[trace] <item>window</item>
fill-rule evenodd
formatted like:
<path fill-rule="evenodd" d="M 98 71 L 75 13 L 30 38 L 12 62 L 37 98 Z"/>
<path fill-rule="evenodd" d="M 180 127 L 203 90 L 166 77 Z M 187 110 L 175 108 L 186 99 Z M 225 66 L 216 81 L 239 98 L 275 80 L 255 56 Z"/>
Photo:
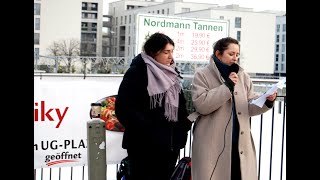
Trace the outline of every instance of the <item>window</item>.
<path fill-rule="evenodd" d="M 40 5 L 42 4 L 38 3 L 34 3 L 34 15 L 40 15 Z"/>
<path fill-rule="evenodd" d="M 279 42 L 279 35 L 276 35 L 276 42 Z"/>
<path fill-rule="evenodd" d="M 278 70 L 278 64 L 276 64 L 275 69 L 277 72 Z"/>
<path fill-rule="evenodd" d="M 165 14 L 165 10 L 163 8 L 162 10 L 162 14 Z"/>
<path fill-rule="evenodd" d="M 284 64 L 281 64 L 281 71 L 284 71 Z"/>
<path fill-rule="evenodd" d="M 237 31 L 237 40 L 240 41 L 241 41 L 241 31 Z"/>
<path fill-rule="evenodd" d="M 285 44 L 282 44 L 282 52 L 285 52 Z"/>
<path fill-rule="evenodd" d="M 130 45 L 131 39 L 130 35 L 128 38 L 128 45 Z"/>
<path fill-rule="evenodd" d="M 167 10 L 167 15 L 169 15 L 169 7 Z"/>
<path fill-rule="evenodd" d="M 284 33 L 282 36 L 282 42 L 286 42 L 286 35 Z"/>
<path fill-rule="evenodd" d="M 219 19 L 223 20 L 224 18 L 224 16 L 220 16 Z"/>
<path fill-rule="evenodd" d="M 34 58 L 38 59 L 39 57 L 39 48 L 35 48 L 34 51 Z"/>
<path fill-rule="evenodd" d="M 284 62 L 285 62 L 285 54 L 281 54 L 281 61 Z"/>
<path fill-rule="evenodd" d="M 94 31 L 97 31 L 97 23 L 92 23 L 92 29 L 90 30 Z"/>
<path fill-rule="evenodd" d="M 127 21 L 127 16 L 125 16 L 125 22 L 124 22 L 126 25 Z"/>
<path fill-rule="evenodd" d="M 34 24 L 35 28 L 34 26 L 35 30 L 40 30 L 40 18 L 35 18 L 35 26 Z"/>
<path fill-rule="evenodd" d="M 123 16 L 121 16 L 120 26 L 121 25 L 123 24 Z"/>
<path fill-rule="evenodd" d="M 134 46 L 132 50 L 134 57 L 135 55 L 135 47 Z"/>
<path fill-rule="evenodd" d="M 279 45 L 277 43 L 276 48 L 276 52 L 279 52 Z"/>
<path fill-rule="evenodd" d="M 157 14 L 160 14 L 160 10 L 157 10 Z"/>
<path fill-rule="evenodd" d="M 277 24 L 276 28 L 276 32 L 280 32 L 280 24 Z"/>
<path fill-rule="evenodd" d="M 35 45 L 39 45 L 39 38 L 40 34 L 38 33 L 34 33 L 34 43 Z"/>
<path fill-rule="evenodd" d="M 81 41 L 86 42 L 95 42 L 96 36 L 96 34 L 92 33 L 81 33 Z"/>
<path fill-rule="evenodd" d="M 87 8 L 87 3 L 86 2 L 82 2 L 82 10 L 87 10 L 88 6 Z"/>
<path fill-rule="evenodd" d="M 95 19 L 97 19 L 97 13 L 82 13 L 82 18 Z"/>
<path fill-rule="evenodd" d="M 276 56 L 275 61 L 278 62 L 279 58 L 279 54 L 276 54 Z"/>
<path fill-rule="evenodd" d="M 116 17 L 116 24 L 114 25 L 118 25 L 118 17 Z"/>
<path fill-rule="evenodd" d="M 134 9 L 134 6 L 132 5 L 127 5 L 127 10 Z"/>
<path fill-rule="evenodd" d="M 190 12 L 190 8 L 182 8 L 181 11 L 182 13 L 189 12 Z"/>
<path fill-rule="evenodd" d="M 96 3 L 92 3 L 91 6 L 91 10 L 97 11 L 98 8 L 98 4 Z"/>
<path fill-rule="evenodd" d="M 129 25 L 131 22 L 131 15 L 129 15 Z"/>
<path fill-rule="evenodd" d="M 285 32 L 286 32 L 286 24 L 283 24 L 282 31 Z"/>
<path fill-rule="evenodd" d="M 82 22 L 81 25 L 83 27 L 88 27 L 88 22 Z"/>
<path fill-rule="evenodd" d="M 241 17 L 236 17 L 235 20 L 235 28 L 241 28 Z"/>

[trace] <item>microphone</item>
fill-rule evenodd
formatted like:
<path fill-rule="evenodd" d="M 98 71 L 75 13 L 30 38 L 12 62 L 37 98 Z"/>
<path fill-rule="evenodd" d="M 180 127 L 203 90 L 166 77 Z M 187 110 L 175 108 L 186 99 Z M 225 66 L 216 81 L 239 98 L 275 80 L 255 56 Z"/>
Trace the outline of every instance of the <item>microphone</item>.
<path fill-rule="evenodd" d="M 238 73 L 239 69 L 239 65 L 235 63 L 233 63 L 230 67 L 229 69 L 231 73 L 232 72 Z"/>

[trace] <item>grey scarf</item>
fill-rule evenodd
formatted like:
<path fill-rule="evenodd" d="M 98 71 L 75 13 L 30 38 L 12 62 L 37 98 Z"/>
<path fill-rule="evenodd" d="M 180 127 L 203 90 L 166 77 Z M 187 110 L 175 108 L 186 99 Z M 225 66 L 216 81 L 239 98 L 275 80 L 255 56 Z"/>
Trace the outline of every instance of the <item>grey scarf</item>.
<path fill-rule="evenodd" d="M 178 73 L 174 70 L 175 66 L 174 63 L 170 66 L 163 65 L 159 63 L 151 57 L 146 54 L 142 51 L 141 55 L 143 59 L 147 66 L 148 85 L 147 88 L 150 98 L 150 109 L 156 108 L 157 104 L 160 108 L 163 97 L 165 97 L 165 111 L 164 116 L 170 121 L 177 122 L 178 117 L 179 94 L 181 91 L 181 86 L 178 79 Z"/>

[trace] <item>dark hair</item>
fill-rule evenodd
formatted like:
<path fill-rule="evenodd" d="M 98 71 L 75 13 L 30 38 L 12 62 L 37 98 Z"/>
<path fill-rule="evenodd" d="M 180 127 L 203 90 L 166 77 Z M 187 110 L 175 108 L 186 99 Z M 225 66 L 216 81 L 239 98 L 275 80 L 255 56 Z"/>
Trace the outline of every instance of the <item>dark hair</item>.
<path fill-rule="evenodd" d="M 152 57 L 153 57 L 161 50 L 163 50 L 168 43 L 174 46 L 174 43 L 172 39 L 166 35 L 162 33 L 158 33 L 158 32 L 153 34 L 148 38 L 143 47 L 144 52 L 148 55 Z"/>
<path fill-rule="evenodd" d="M 229 44 L 235 44 L 239 45 L 239 49 L 240 47 L 240 46 L 239 42 L 235 39 L 230 37 L 225 37 L 227 38 L 223 38 L 217 41 L 213 44 L 213 53 L 215 56 L 216 51 L 219 50 L 220 54 L 224 54 L 222 53 L 228 48 Z"/>

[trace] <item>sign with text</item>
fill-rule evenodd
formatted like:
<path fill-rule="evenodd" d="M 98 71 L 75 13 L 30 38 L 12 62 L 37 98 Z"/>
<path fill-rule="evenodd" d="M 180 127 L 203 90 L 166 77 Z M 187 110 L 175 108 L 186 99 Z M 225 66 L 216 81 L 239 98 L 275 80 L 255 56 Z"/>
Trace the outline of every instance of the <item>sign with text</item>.
<path fill-rule="evenodd" d="M 70 166 L 80 166 L 87 165 L 87 122 L 91 121 L 90 116 L 91 103 L 95 102 L 104 97 L 117 94 L 121 79 L 117 81 L 93 80 L 75 80 L 71 78 L 67 80 L 61 78 L 56 81 L 35 78 L 34 81 L 34 168 L 44 168 Z M 106 140 L 105 145 L 107 156 L 107 164 L 118 164 L 127 154 L 126 150 L 121 147 L 123 132 L 118 132 L 106 130 Z"/>
<path fill-rule="evenodd" d="M 160 32 L 165 34 L 172 38 L 175 44 L 174 55 L 175 60 L 180 61 L 207 61 L 210 57 L 213 52 L 213 45 L 218 39 L 229 36 L 229 22 L 225 20 L 202 19 L 181 17 L 167 16 L 163 16 L 144 14 L 137 14 L 137 29 L 136 34 L 137 40 L 136 54 L 140 53 L 147 38 L 152 34 L 156 32 Z"/>

